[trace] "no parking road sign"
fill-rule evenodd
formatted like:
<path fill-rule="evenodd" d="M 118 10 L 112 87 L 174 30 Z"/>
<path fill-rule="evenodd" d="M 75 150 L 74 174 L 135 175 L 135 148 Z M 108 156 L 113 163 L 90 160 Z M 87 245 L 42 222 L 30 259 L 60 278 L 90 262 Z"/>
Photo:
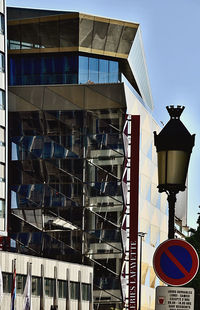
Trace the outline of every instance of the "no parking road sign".
<path fill-rule="evenodd" d="M 187 242 L 183 240 L 179 239 L 169 239 L 161 244 L 156 250 L 153 258 L 153 262 L 154 270 L 156 274 L 160 279 L 162 281 L 169 285 L 176 286 L 180 286 L 185 284 L 191 281 L 197 273 L 199 265 L 199 260 L 198 255 L 195 249 Z"/>

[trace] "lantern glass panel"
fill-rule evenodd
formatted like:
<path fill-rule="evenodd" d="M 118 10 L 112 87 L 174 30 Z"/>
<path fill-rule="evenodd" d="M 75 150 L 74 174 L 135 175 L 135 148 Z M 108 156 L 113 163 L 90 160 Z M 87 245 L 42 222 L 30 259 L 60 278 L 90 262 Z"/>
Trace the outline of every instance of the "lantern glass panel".
<path fill-rule="evenodd" d="M 171 150 L 169 151 L 162 151 L 158 152 L 158 177 L 159 185 L 168 184 L 173 185 L 180 185 L 185 186 L 185 184 L 187 173 L 190 155 L 188 152 L 181 151 L 177 150 Z"/>

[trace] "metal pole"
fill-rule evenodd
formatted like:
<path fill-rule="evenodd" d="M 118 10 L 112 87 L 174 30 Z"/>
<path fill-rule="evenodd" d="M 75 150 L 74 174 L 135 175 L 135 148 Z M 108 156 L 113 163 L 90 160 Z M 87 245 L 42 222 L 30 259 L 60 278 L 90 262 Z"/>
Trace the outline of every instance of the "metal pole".
<path fill-rule="evenodd" d="M 168 227 L 168 239 L 174 239 L 175 231 L 174 225 L 175 217 L 175 210 L 176 196 L 176 192 L 174 192 L 170 191 L 167 198 L 169 206 L 169 210 Z"/>

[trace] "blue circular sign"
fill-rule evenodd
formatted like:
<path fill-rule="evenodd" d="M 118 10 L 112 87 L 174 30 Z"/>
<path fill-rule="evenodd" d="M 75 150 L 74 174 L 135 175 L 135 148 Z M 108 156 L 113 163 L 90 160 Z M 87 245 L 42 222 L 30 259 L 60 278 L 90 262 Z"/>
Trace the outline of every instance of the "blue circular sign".
<path fill-rule="evenodd" d="M 154 255 L 153 262 L 154 269 L 156 274 L 161 280 L 167 284 L 177 286 L 185 284 L 191 281 L 196 274 L 198 270 L 199 263 L 199 259 L 196 250 L 187 242 L 183 240 L 179 239 L 171 239 L 162 243 L 157 249 Z"/>

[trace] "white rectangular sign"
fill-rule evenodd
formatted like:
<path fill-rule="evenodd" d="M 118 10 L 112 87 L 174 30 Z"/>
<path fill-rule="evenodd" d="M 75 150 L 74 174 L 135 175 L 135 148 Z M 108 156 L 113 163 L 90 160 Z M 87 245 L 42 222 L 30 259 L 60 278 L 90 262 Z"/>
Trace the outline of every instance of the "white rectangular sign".
<path fill-rule="evenodd" d="M 194 310 L 194 290 L 193 288 L 181 287 L 172 287 L 158 286 L 156 289 L 156 293 L 155 310 Z"/>

